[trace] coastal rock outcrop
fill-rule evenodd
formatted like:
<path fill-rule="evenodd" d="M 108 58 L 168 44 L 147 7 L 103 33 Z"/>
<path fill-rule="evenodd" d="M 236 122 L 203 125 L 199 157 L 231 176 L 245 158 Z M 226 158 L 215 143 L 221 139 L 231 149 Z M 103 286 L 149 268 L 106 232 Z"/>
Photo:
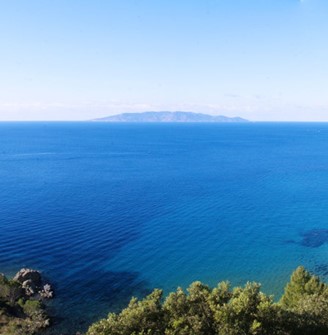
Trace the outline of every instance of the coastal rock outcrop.
<path fill-rule="evenodd" d="M 22 288 L 25 290 L 25 294 L 28 296 L 32 296 L 36 294 L 37 292 L 37 288 L 35 284 L 32 280 L 28 279 L 30 280 L 25 280 L 25 281 L 20 284 L 22 284 Z"/>
<path fill-rule="evenodd" d="M 44 288 L 40 291 L 39 292 L 40 296 L 43 298 L 49 299 L 53 298 L 54 293 L 50 284 L 46 284 L 42 287 Z"/>
<path fill-rule="evenodd" d="M 24 282 L 29 280 L 32 282 L 36 285 L 40 285 L 41 281 L 41 274 L 39 271 L 31 269 L 23 268 L 14 276 L 13 280 L 20 282 L 22 285 L 23 283 Z"/>
<path fill-rule="evenodd" d="M 44 300 L 53 297 L 53 291 L 50 285 L 44 283 L 40 272 L 35 270 L 23 268 L 17 273 L 13 279 L 9 279 L 4 275 L 0 273 L 0 335 L 33 335 L 38 334 L 43 329 L 50 326 L 51 320 L 46 311 L 47 305 Z"/>
<path fill-rule="evenodd" d="M 41 298 L 48 299 L 53 298 L 54 293 L 51 285 L 47 283 L 43 285 L 41 273 L 36 270 L 25 268 L 23 268 L 14 276 L 13 280 L 19 282 L 24 290 L 27 296 L 34 296 L 39 294 Z"/>

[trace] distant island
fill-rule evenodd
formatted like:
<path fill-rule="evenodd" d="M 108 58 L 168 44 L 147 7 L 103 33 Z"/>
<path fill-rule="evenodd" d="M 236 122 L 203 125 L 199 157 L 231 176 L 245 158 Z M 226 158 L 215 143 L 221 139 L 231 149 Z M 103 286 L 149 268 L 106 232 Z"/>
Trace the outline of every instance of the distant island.
<path fill-rule="evenodd" d="M 107 122 L 187 122 L 198 122 L 221 123 L 228 123 L 245 122 L 249 122 L 248 120 L 238 117 L 228 117 L 220 115 L 216 116 L 206 114 L 189 112 L 178 111 L 174 112 L 170 112 L 166 111 L 158 112 L 148 111 L 150 112 L 134 113 L 126 113 L 95 119 L 92 121 Z"/>

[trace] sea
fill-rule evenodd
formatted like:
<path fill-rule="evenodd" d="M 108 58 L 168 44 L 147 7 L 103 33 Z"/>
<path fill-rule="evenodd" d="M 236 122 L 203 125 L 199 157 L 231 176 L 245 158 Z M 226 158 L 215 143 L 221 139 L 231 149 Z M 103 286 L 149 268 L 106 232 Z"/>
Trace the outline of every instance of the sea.
<path fill-rule="evenodd" d="M 243 285 L 248 281 L 261 282 L 263 291 L 278 300 L 293 270 L 301 264 L 325 281 L 328 276 L 328 123 L 234 123 L 198 124 L 67 122 L 8 122 L 0 124 L 0 271 L 11 277 L 20 269 L 26 267 L 41 270 L 45 279 L 54 285 L 56 297 L 48 305 L 49 313 L 54 317 L 53 326 L 45 333 L 50 335 L 69 334 L 86 330 L 90 324 L 124 308 L 132 296 L 142 298 L 155 288 L 163 288 L 164 295 L 180 286 L 185 290 L 192 281 L 199 280 L 213 287 L 220 281 L 229 280 L 232 286 Z"/>

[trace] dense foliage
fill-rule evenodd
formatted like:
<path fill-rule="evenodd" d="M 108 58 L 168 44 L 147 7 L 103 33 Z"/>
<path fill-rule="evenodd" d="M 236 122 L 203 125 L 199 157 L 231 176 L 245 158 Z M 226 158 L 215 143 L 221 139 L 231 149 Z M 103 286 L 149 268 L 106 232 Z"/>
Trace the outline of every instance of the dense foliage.
<path fill-rule="evenodd" d="M 179 288 L 164 300 L 162 296 L 162 291 L 157 289 L 144 299 L 140 301 L 133 297 L 127 308 L 118 314 L 111 313 L 108 317 L 92 325 L 86 335 L 328 335 L 328 286 L 321 282 L 318 277 L 313 276 L 302 267 L 298 267 L 292 275 L 290 281 L 286 286 L 284 294 L 279 302 L 274 302 L 271 296 L 266 295 L 260 291 L 260 285 L 256 283 L 248 283 L 243 287 L 238 287 L 231 289 L 228 282 L 220 282 L 216 288 L 212 289 L 200 282 L 193 282 L 186 292 Z"/>
<path fill-rule="evenodd" d="M 34 334 L 41 329 L 49 325 L 49 321 L 45 313 L 42 305 L 38 300 L 34 300 L 27 296 L 26 296 L 21 284 L 16 281 L 7 279 L 4 275 L 0 274 L 0 335 L 27 335 Z"/>

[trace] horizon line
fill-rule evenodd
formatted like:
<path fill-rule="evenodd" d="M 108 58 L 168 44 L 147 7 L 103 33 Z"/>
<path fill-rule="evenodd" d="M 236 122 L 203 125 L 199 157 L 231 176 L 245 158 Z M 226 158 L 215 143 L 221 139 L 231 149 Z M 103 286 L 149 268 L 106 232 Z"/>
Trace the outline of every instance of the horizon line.
<path fill-rule="evenodd" d="M 328 123 L 328 120 L 323 121 L 313 120 L 253 120 L 245 119 L 249 122 L 198 122 L 186 121 L 188 122 L 180 121 L 169 121 L 167 122 L 163 121 L 155 122 L 151 121 L 141 122 L 137 121 L 133 122 L 119 121 L 102 121 L 98 119 L 77 120 L 71 119 L 73 120 L 45 120 L 39 119 L 41 120 L 0 120 L 0 123 L 42 123 L 40 122 L 49 123 L 95 123 L 118 124 L 118 123 L 123 124 L 157 124 L 161 123 L 170 124 L 174 123 L 175 124 L 184 124 L 188 123 L 197 124 L 238 124 L 261 123 Z"/>

